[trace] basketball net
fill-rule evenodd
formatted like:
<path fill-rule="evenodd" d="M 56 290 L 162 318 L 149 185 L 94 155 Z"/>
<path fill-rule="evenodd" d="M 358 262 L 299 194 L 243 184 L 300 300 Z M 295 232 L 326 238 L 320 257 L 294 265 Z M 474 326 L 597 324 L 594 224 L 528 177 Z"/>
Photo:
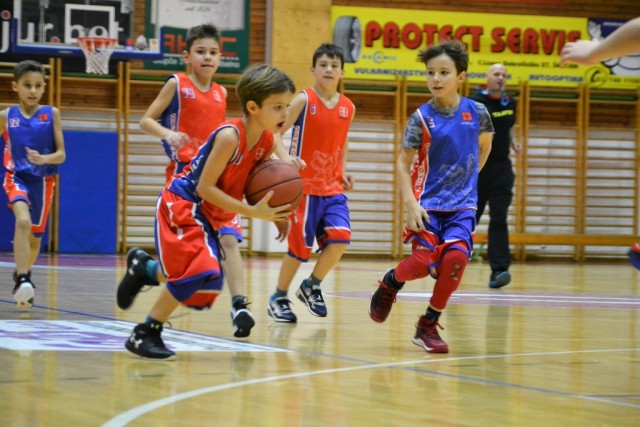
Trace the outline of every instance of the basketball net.
<path fill-rule="evenodd" d="M 84 54 L 86 61 L 86 73 L 91 74 L 99 74 L 104 75 L 108 74 L 108 66 L 110 57 L 117 43 L 117 39 L 104 37 L 77 37 L 78 43 Z"/>

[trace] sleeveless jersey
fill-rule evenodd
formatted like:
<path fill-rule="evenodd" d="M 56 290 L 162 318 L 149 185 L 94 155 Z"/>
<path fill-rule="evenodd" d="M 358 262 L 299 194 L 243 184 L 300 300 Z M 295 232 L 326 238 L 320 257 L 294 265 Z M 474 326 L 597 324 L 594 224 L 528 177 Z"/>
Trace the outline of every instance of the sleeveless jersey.
<path fill-rule="evenodd" d="M 30 118 L 25 117 L 21 112 L 18 106 L 12 106 L 7 109 L 6 125 L 3 135 L 5 142 L 4 165 L 7 170 L 40 177 L 58 174 L 58 166 L 50 164 L 40 165 L 35 165 L 28 161 L 25 147 L 35 150 L 43 155 L 52 153 L 56 151 L 53 120 L 53 107 L 44 105 L 40 107 Z"/>
<path fill-rule="evenodd" d="M 226 100 L 222 87 L 215 82 L 211 82 L 211 88 L 206 92 L 202 92 L 191 80 L 186 73 L 176 73 L 169 78 L 176 78 L 176 91 L 171 102 L 160 118 L 160 124 L 165 127 L 174 131 L 184 132 L 191 137 L 191 143 L 182 147 L 176 152 L 166 141 L 162 140 L 163 146 L 168 157 L 175 161 L 188 163 L 196 153 L 198 149 L 208 138 L 212 131 L 216 129 L 226 118 Z"/>
<path fill-rule="evenodd" d="M 196 189 L 206 161 L 213 148 L 213 141 L 220 130 L 231 127 L 235 130 L 239 138 L 239 144 L 233 157 L 227 164 L 216 185 L 227 194 L 238 200 L 242 200 L 244 196 L 244 189 L 249 173 L 256 163 L 265 159 L 272 152 L 274 144 L 273 134 L 265 130 L 256 145 L 250 150 L 247 144 L 245 127 L 240 117 L 221 124 L 219 128 L 214 131 L 206 143 L 202 145 L 188 167 L 181 174 L 174 176 L 168 187 L 169 190 L 185 199 L 195 203 L 199 203 L 202 212 L 212 226 L 217 230 L 236 216 L 235 212 L 226 211 L 201 199 L 197 194 Z"/>
<path fill-rule="evenodd" d="M 349 129 L 354 112 L 354 105 L 348 98 L 341 94 L 338 103 L 331 110 L 325 105 L 313 89 L 310 88 L 302 91 L 306 97 L 306 104 L 292 127 L 292 137 L 289 155 L 301 157 L 308 165 L 300 171 L 302 177 L 305 194 L 321 196 L 330 196 L 343 193 L 342 179 L 343 171 L 343 154 Z"/>
<path fill-rule="evenodd" d="M 480 120 L 474 101 L 462 97 L 458 110 L 450 119 L 441 115 L 428 103 L 422 105 L 417 111 L 422 124 L 423 134 L 423 141 L 418 153 L 418 158 L 411 171 L 414 193 L 421 206 L 427 210 L 450 211 L 477 208 L 477 184 L 479 165 L 479 146 Z"/>

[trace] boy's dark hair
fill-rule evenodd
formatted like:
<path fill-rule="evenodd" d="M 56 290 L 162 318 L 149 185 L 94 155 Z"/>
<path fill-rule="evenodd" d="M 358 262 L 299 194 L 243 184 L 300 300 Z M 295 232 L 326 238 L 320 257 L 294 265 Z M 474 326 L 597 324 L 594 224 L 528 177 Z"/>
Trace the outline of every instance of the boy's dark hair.
<path fill-rule="evenodd" d="M 418 55 L 418 60 L 426 65 L 428 61 L 436 57 L 444 54 L 450 57 L 456 66 L 457 75 L 468 70 L 469 60 L 469 55 L 465 48 L 464 44 L 458 40 L 448 40 L 437 45 L 433 45 L 426 49 L 420 51 Z"/>
<path fill-rule="evenodd" d="M 189 52 L 191 47 L 195 40 L 206 38 L 211 38 L 215 40 L 220 44 L 220 33 L 218 29 L 214 25 L 210 24 L 205 24 L 193 27 L 188 30 L 186 40 L 186 51 Z"/>
<path fill-rule="evenodd" d="M 250 101 L 254 101 L 260 107 L 265 99 L 274 94 L 279 94 L 287 92 L 295 93 L 295 86 L 292 80 L 282 71 L 272 66 L 265 64 L 254 64 L 246 69 L 241 76 L 236 86 L 237 95 L 241 103 L 243 112 L 248 115 L 246 104 Z"/>
<path fill-rule="evenodd" d="M 315 67 L 318 59 L 319 58 L 324 55 L 332 59 L 334 58 L 338 58 L 341 64 L 341 68 L 344 69 L 344 54 L 342 48 L 334 44 L 329 43 L 325 43 L 318 47 L 314 53 L 312 61 L 312 67 Z"/>
<path fill-rule="evenodd" d="M 42 64 L 36 61 L 30 60 L 25 60 L 16 64 L 13 71 L 13 77 L 16 82 L 27 72 L 36 72 L 40 73 L 44 76 L 46 76 L 45 68 Z"/>

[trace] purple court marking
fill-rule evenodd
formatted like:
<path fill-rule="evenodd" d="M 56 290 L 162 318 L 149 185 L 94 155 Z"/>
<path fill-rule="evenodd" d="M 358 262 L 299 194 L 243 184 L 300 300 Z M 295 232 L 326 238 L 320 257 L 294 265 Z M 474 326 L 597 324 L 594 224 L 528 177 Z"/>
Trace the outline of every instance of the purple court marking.
<path fill-rule="evenodd" d="M 448 304 L 458 304 L 504 306 L 518 306 L 560 308 L 610 309 L 640 310 L 640 297 L 631 295 L 591 294 L 528 293 L 506 293 L 501 291 L 493 292 L 456 292 L 452 296 Z M 400 292 L 397 296 L 397 302 L 415 302 L 426 303 L 431 296 L 432 292 Z M 350 291 L 352 292 L 325 292 L 325 295 L 340 297 L 363 299 L 369 299 L 374 291 L 368 292 Z"/>

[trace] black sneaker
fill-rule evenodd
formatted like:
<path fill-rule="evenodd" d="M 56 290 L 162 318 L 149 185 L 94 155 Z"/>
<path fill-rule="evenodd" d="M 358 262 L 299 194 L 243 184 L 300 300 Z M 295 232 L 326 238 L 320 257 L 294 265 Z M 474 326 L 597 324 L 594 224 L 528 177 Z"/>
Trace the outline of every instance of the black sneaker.
<path fill-rule="evenodd" d="M 22 274 L 18 275 L 14 272 L 14 281 L 15 285 L 12 292 L 15 301 L 18 308 L 22 310 L 28 310 L 32 308 L 34 302 L 35 286 L 31 281 L 30 274 Z"/>
<path fill-rule="evenodd" d="M 286 297 L 270 298 L 268 308 L 268 315 L 278 322 L 287 323 L 297 323 L 297 318 L 291 309 L 290 306 L 291 301 Z"/>
<path fill-rule="evenodd" d="M 155 279 L 149 278 L 146 272 L 146 262 L 153 259 L 141 248 L 131 248 L 127 255 L 127 269 L 125 275 L 119 284 L 116 298 L 118 307 L 124 310 L 128 309 L 132 305 L 134 300 L 137 295 L 145 285 L 154 286 L 160 285 Z"/>
<path fill-rule="evenodd" d="M 230 313 L 234 331 L 234 336 L 240 338 L 249 336 L 251 330 L 255 324 L 255 321 L 251 313 L 248 308 L 248 304 L 246 296 L 242 302 L 237 302 L 233 305 Z"/>
<path fill-rule="evenodd" d="M 296 295 L 300 301 L 306 304 L 309 312 L 313 315 L 319 317 L 327 317 L 327 309 L 321 293 L 320 286 L 316 285 L 310 288 L 307 285 L 307 279 L 305 279 L 298 290 L 296 291 Z"/>
<path fill-rule="evenodd" d="M 175 358 L 175 353 L 166 347 L 161 337 L 161 333 L 163 329 L 162 324 L 156 322 L 152 323 L 142 323 L 137 325 L 134 329 L 131 335 L 124 345 L 126 349 L 142 358 L 153 359 L 160 359 L 171 360 Z"/>
<path fill-rule="evenodd" d="M 488 286 L 491 288 L 498 289 L 503 287 L 507 285 L 511 282 L 511 274 L 507 271 L 503 271 L 501 272 L 493 272 L 490 279 Z"/>

